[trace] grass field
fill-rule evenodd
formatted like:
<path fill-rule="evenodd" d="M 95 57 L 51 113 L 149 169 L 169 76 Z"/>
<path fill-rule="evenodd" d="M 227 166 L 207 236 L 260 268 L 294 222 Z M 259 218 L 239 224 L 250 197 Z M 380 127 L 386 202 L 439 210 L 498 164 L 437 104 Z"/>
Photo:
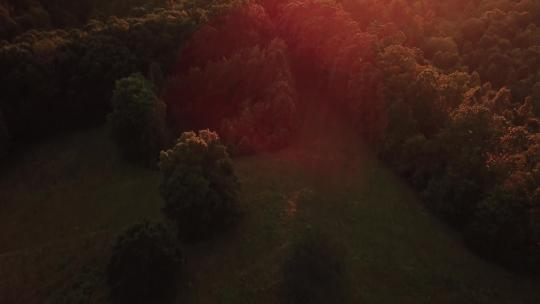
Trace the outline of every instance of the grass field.
<path fill-rule="evenodd" d="M 482 260 L 466 249 L 458 235 L 427 212 L 409 189 L 387 169 L 366 153 L 353 153 L 291 147 L 283 151 L 235 160 L 236 169 L 242 183 L 241 202 L 243 217 L 238 227 L 220 239 L 186 248 L 188 284 L 178 302 L 201 303 L 277 303 L 282 264 L 289 254 L 292 244 L 307 231 L 320 231 L 337 244 L 343 257 L 351 303 L 540 303 L 539 281 L 518 276 Z M 0 170 L 0 303 L 105 303 L 107 291 L 103 277 L 111 245 L 116 235 L 125 227 L 141 218 L 160 219 L 159 172 L 138 168 L 123 162 L 107 136 L 107 129 L 101 128 L 62 136 L 28 149 Z"/>

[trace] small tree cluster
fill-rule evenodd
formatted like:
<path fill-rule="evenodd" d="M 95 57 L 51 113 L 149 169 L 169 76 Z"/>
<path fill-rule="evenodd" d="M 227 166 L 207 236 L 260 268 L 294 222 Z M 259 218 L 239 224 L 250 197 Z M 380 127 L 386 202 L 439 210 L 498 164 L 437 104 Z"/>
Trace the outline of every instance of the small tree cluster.
<path fill-rule="evenodd" d="M 193 241 L 208 238 L 232 224 L 237 214 L 236 208 L 238 183 L 225 147 L 220 144 L 218 134 L 204 130 L 197 133 L 191 132 L 183 133 L 174 148 L 162 152 L 160 165 L 163 175 L 163 179 L 160 189 L 165 202 L 164 213 L 176 226 L 178 233 L 184 240 Z M 166 303 L 175 299 L 182 259 L 178 245 L 178 240 L 171 235 L 164 225 L 144 222 L 132 226 L 117 239 L 107 271 L 112 300 L 117 303 Z"/>
<path fill-rule="evenodd" d="M 161 153 L 159 166 L 163 174 L 160 190 L 165 202 L 163 211 L 167 217 L 177 224 L 179 234 L 184 240 L 193 241 L 209 238 L 232 224 L 237 216 L 237 193 L 239 184 L 225 146 L 221 144 L 217 134 L 208 130 L 202 130 L 197 133 L 193 132 L 186 132 L 180 137 L 174 147 Z"/>
<path fill-rule="evenodd" d="M 108 280 L 111 298 L 115 303 L 166 303 L 175 299 L 182 259 L 180 251 L 174 238 L 162 224 L 151 224 L 146 221 L 133 226 L 120 235 L 113 249 L 112 256 L 107 269 Z"/>
<path fill-rule="evenodd" d="M 125 78 L 121 79 L 116 82 L 116 87 L 112 101 L 113 111 L 110 115 L 109 119 L 112 126 L 112 134 L 126 158 L 137 161 L 151 164 L 156 161 L 159 153 L 166 139 L 166 128 L 165 124 L 166 106 L 156 95 L 152 83 L 147 80 L 140 74 L 135 74 Z"/>

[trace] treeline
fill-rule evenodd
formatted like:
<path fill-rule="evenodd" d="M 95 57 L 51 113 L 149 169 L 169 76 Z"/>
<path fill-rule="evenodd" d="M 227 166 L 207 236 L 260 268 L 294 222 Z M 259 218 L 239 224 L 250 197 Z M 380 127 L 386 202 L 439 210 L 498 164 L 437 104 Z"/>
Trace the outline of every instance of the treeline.
<path fill-rule="evenodd" d="M 421 191 L 427 205 L 462 230 L 469 244 L 488 257 L 496 259 L 517 269 L 538 271 L 540 264 L 540 255 L 538 219 L 540 204 L 540 102 L 538 91 L 540 84 L 540 27 L 540 1 L 367 1 L 344 1 L 343 5 L 367 31 L 376 33 L 383 43 L 379 48 L 378 67 L 382 74 L 382 99 L 385 104 L 386 127 L 381 139 L 380 154 Z M 364 7 L 378 8 L 365 12 Z"/>
<path fill-rule="evenodd" d="M 111 108 L 110 102 L 116 80 L 138 72 L 144 74 L 158 85 L 167 71 L 174 64 L 180 46 L 205 19 L 219 9 L 210 5 L 193 10 L 188 7 L 174 5 L 167 8 L 152 11 L 140 17 L 117 18 L 113 16 L 104 21 L 92 20 L 82 28 L 60 29 L 46 31 L 30 30 L 18 36 L 11 41 L 0 41 L 0 90 L 2 94 L 0 100 L 0 154 L 6 154 L 11 142 L 24 141 L 47 134 L 103 120 Z"/>
<path fill-rule="evenodd" d="M 531 95 L 535 114 L 540 115 L 540 38 L 540 1 L 534 0 L 510 1 L 506 0 L 448 1 L 378 0 L 342 0 L 343 6 L 364 30 L 370 31 L 383 29 L 402 32 L 405 45 L 422 49 L 425 58 L 433 65 L 446 71 L 454 71 L 479 72 L 483 81 L 490 82 L 495 88 L 508 87 L 515 100 L 522 100 Z"/>
<path fill-rule="evenodd" d="M 118 141 L 128 152 L 140 148 L 137 154 L 152 162 L 160 148 L 156 137 L 188 130 L 213 128 L 234 153 L 254 153 L 282 147 L 290 143 L 309 108 L 330 107 L 359 135 L 353 139 L 370 143 L 375 151 L 421 192 L 427 205 L 462 231 L 470 245 L 487 256 L 519 270 L 540 270 L 540 127 L 539 116 L 540 54 L 538 46 L 540 1 L 407 1 L 403 0 L 327 1 L 259 1 L 230 6 L 226 3 L 192 4 L 155 10 L 143 16 L 92 21 L 80 29 L 28 32 L 0 45 L 0 89 L 3 93 L 0 105 L 0 152 L 9 137 L 26 138 L 55 129 L 65 129 L 82 122 L 103 119 L 113 106 L 112 122 L 120 139 L 132 138 L 129 142 Z M 146 141 L 138 141 L 135 129 L 144 131 Z M 214 18 L 206 18 L 216 11 L 222 12 Z M 318 96 L 320 100 L 311 100 L 305 96 Z"/>
<path fill-rule="evenodd" d="M 538 98 L 535 92 L 538 81 L 538 46 L 533 37 L 536 30 L 536 2 L 524 2 L 487 6 L 485 2 L 436 3 L 415 1 L 353 1 L 340 4 L 314 1 L 273 2 L 249 3 L 213 21 L 197 32 L 187 45 L 179 63 L 171 75 L 164 98 L 179 126 L 210 126 L 218 130 L 230 145 L 244 151 L 279 147 L 288 143 L 306 108 L 320 105 L 296 97 L 312 89 L 356 129 L 360 141 L 370 142 L 379 155 L 410 181 L 422 194 L 428 207 L 447 219 L 463 232 L 468 243 L 484 255 L 521 270 L 538 270 L 540 265 L 540 230 L 537 224 L 540 205 L 540 186 Z M 477 18 L 484 25 L 479 29 L 470 29 Z M 228 128 L 231 121 L 242 121 L 237 128 Z M 503 34 L 523 37 L 504 41 Z M 499 59 L 505 56 L 513 60 L 501 65 Z M 482 44 L 488 39 L 494 40 L 496 45 Z M 458 14 L 459 9 L 466 9 L 467 15 Z M 509 34 L 495 30 L 504 28 Z"/>
<path fill-rule="evenodd" d="M 162 0 L 80 0 L 75 1 L 63 0 L 2 0 L 0 3 L 0 39 L 11 39 L 25 31 L 33 29 L 46 30 L 61 28 L 67 28 L 82 27 L 92 19 L 104 19 L 110 16 L 125 17 L 140 17 L 155 9 L 169 7 L 173 4 L 180 1 Z"/>

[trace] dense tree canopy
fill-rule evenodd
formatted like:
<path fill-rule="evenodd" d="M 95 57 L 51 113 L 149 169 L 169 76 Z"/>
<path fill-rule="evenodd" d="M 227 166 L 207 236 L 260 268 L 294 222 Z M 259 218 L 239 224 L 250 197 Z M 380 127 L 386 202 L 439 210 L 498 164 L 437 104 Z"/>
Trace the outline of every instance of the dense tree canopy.
<path fill-rule="evenodd" d="M 110 296 L 114 303 L 172 303 L 175 298 L 181 273 L 182 255 L 175 239 L 163 225 L 150 223 L 145 221 L 134 225 L 122 233 L 118 238 L 112 250 L 112 255 L 107 268 L 108 281 L 110 288 Z"/>
<path fill-rule="evenodd" d="M 171 109 L 169 115 L 177 120 L 176 125 L 181 128 L 210 126 L 220 131 L 226 144 L 231 145 L 236 152 L 245 153 L 282 147 L 290 140 L 296 119 L 296 94 L 288 61 L 287 49 L 282 40 L 273 40 L 265 50 L 258 47 L 243 49 L 231 57 L 216 61 L 211 61 L 203 68 L 194 67 L 185 75 L 173 80 L 165 96 Z"/>
<path fill-rule="evenodd" d="M 156 95 L 154 86 L 140 74 L 135 74 L 129 77 L 121 79 L 116 82 L 116 88 L 112 100 L 112 112 L 109 117 L 111 123 L 112 135 L 127 158 L 131 159 L 152 165 L 157 162 L 159 152 L 166 142 L 167 133 L 165 124 L 166 106 Z"/>
<path fill-rule="evenodd" d="M 174 62 L 180 45 L 193 30 L 200 19 L 200 12 L 194 13 L 181 8 L 171 8 L 157 11 L 134 18 L 120 19 L 112 16 L 107 22 L 95 21 L 88 23 L 84 29 L 75 29 L 44 31 L 31 30 L 15 38 L 12 43 L 0 42 L 0 67 L 3 72 L 0 76 L 0 89 L 3 93 L 0 102 L 0 106 L 15 141 L 37 137 L 45 133 L 55 132 L 76 126 L 103 121 L 106 115 L 111 110 L 110 102 L 116 80 L 138 72 L 157 82 Z"/>
<path fill-rule="evenodd" d="M 221 144 L 217 133 L 206 130 L 196 132 L 185 132 L 178 140 L 175 146 L 168 150 L 161 153 L 159 166 L 163 175 L 160 190 L 165 203 L 163 210 L 164 214 L 177 225 L 179 236 L 188 241 L 197 241 L 209 238 L 221 232 L 232 225 L 238 216 L 237 200 L 239 184 L 225 146 Z"/>
<path fill-rule="evenodd" d="M 537 223 L 539 206 L 538 145 L 540 101 L 540 3 L 536 0 L 466 0 L 460 1 L 374 0 L 309 1 L 305 0 L 228 2 L 126 1 L 82 1 L 78 7 L 67 1 L 5 1 L 0 2 L 0 57 L 0 113 L 0 148 L 11 138 L 13 143 L 80 124 L 101 121 L 111 109 L 110 104 L 116 80 L 139 72 L 157 86 L 167 106 L 168 123 L 175 132 L 208 128 L 216 129 L 233 153 L 254 153 L 281 148 L 294 140 L 309 112 L 332 112 L 319 123 L 333 123 L 329 117 L 339 117 L 339 121 L 355 132 L 354 141 L 364 141 L 421 193 L 429 207 L 450 220 L 471 240 L 470 245 L 495 258 L 524 269 L 538 269 L 540 228 Z M 209 195 L 208 185 L 214 169 L 228 177 L 225 184 L 233 184 L 231 175 L 219 159 L 226 158 L 224 149 L 211 132 L 200 134 L 186 133 L 175 147 L 163 155 L 162 166 L 166 177 L 164 185 L 182 179 Z M 218 157 L 210 162 L 218 167 L 210 170 L 200 164 L 201 160 L 187 152 L 190 145 L 205 151 L 211 147 Z M 177 218 L 185 206 L 171 189 L 163 191 L 172 218 Z M 181 164 L 193 172 L 170 179 L 177 167 L 175 154 L 181 155 L 194 164 Z M 220 188 L 215 191 L 217 206 L 227 206 L 232 199 L 227 191 Z"/>

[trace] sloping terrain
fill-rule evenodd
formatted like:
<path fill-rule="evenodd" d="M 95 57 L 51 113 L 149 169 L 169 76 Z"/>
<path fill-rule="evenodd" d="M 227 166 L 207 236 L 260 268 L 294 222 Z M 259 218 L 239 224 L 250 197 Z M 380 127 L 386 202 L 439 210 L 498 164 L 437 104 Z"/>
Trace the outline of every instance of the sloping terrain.
<path fill-rule="evenodd" d="M 338 245 L 345 266 L 351 303 L 539 303 L 538 281 L 519 277 L 480 259 L 466 249 L 458 235 L 424 210 L 412 192 L 378 162 L 358 147 L 351 154 L 337 135 L 299 142 L 283 151 L 235 160 L 237 172 L 242 182 L 241 198 L 243 219 L 237 229 L 217 240 L 187 248 L 189 284 L 179 300 L 194 303 L 277 303 L 282 263 L 287 257 L 294 241 L 308 231 L 319 231 L 330 238 Z M 106 129 L 97 129 L 64 136 L 28 149 L 15 163 L 20 165 L 3 167 L 0 182 L 0 303 L 104 303 L 107 292 L 103 274 L 114 238 L 121 229 L 140 218 L 160 219 L 161 201 L 158 191 L 159 172 L 136 168 L 124 163 L 108 138 Z"/>

